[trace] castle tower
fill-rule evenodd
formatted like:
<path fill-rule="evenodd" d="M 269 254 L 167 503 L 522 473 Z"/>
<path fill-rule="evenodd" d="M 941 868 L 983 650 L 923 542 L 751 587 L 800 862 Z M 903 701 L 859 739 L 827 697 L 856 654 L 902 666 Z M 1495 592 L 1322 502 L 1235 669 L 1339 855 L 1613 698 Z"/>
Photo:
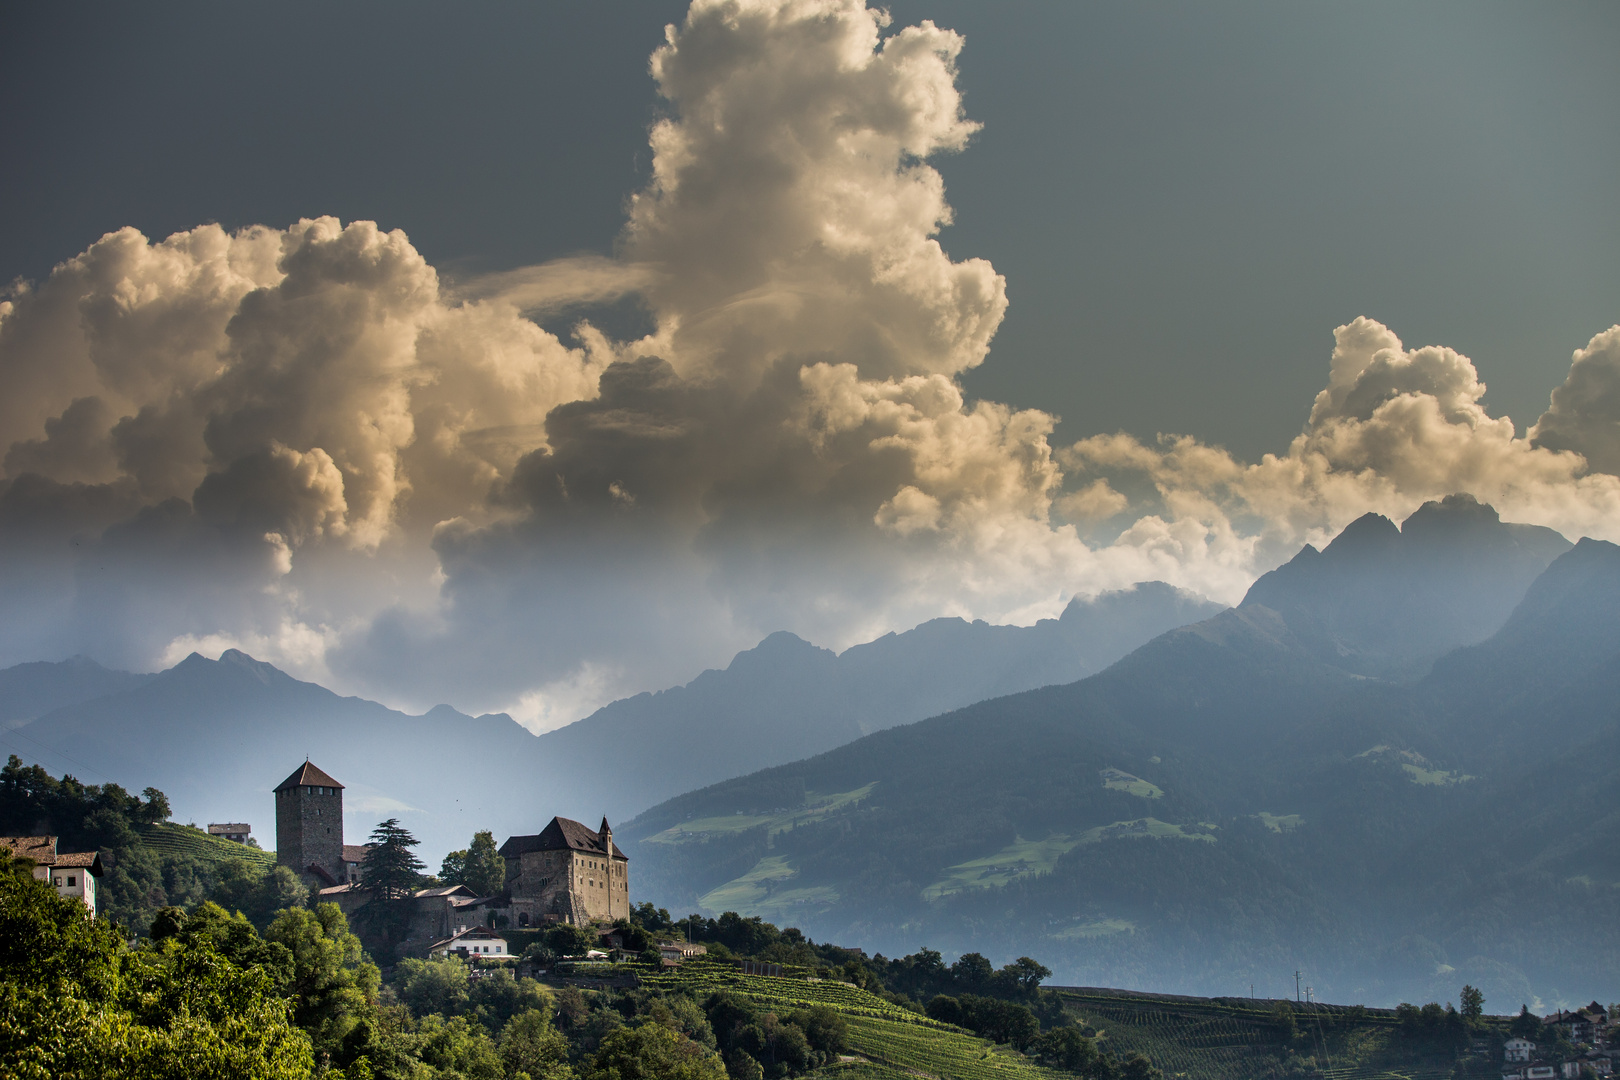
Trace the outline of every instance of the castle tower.
<path fill-rule="evenodd" d="M 293 869 L 307 884 L 336 885 L 344 880 L 342 785 L 307 760 L 275 789 L 276 811 L 277 863 Z"/>

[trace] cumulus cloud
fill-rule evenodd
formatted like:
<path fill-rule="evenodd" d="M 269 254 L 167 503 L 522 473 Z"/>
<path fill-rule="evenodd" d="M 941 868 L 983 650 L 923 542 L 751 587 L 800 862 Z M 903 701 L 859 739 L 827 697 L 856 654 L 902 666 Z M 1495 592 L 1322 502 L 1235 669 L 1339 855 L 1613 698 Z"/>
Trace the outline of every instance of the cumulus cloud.
<path fill-rule="evenodd" d="M 1102 434 L 1054 449 L 1051 415 L 965 398 L 957 377 L 984 360 L 1007 306 L 1003 279 L 983 259 L 952 259 L 937 240 L 951 216 L 937 162 L 969 147 L 974 131 L 954 82 L 962 38 L 929 23 L 897 29 L 857 0 L 698 0 L 650 61 L 667 113 L 651 130 L 652 179 L 633 199 L 615 257 L 578 257 L 447 286 L 401 232 L 323 217 L 231 234 L 209 225 L 154 243 L 129 228 L 110 234 L 0 306 L 0 652 L 6 662 L 84 651 L 134 667 L 234 646 L 346 689 L 413 706 L 448 700 L 470 713 L 507 706 L 537 728 L 563 722 L 620 693 L 669 685 L 782 627 L 837 647 L 946 613 L 1020 622 L 1055 613 L 1070 596 L 1155 578 L 1235 601 L 1254 576 L 1371 508 L 1399 517 L 1427 499 L 1467 490 L 1512 518 L 1613 538 L 1620 526 L 1614 391 L 1620 327 L 1592 340 L 1529 438 L 1483 408 L 1484 385 L 1469 359 L 1443 347 L 1407 350 L 1388 328 L 1364 318 L 1342 327 L 1308 425 L 1285 452 L 1248 464 L 1191 437 Z M 617 341 L 582 320 L 564 340 L 531 321 L 634 293 L 654 326 L 641 340 Z"/>

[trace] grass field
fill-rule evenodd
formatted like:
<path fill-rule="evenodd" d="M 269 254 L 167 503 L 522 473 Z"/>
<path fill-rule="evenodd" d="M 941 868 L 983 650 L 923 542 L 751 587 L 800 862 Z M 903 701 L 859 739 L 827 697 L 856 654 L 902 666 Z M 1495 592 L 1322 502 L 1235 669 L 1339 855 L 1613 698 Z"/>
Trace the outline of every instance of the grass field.
<path fill-rule="evenodd" d="M 739 814 L 701 818 L 681 823 L 647 838 L 648 843 L 678 844 L 690 840 L 704 840 L 765 826 L 772 837 L 796 825 L 819 820 L 831 813 L 857 803 L 869 795 L 875 786 L 875 782 L 853 791 L 823 795 L 808 793 L 804 806 L 763 814 Z"/>
<path fill-rule="evenodd" d="M 746 874 L 720 886 L 698 898 L 700 910 L 711 914 L 727 911 L 745 911 L 776 923 L 792 922 L 806 913 L 832 905 L 840 899 L 837 889 L 831 886 L 781 887 L 796 877 L 798 872 L 784 856 L 771 856 L 761 860 Z"/>
<path fill-rule="evenodd" d="M 222 839 L 193 828 L 171 822 L 165 822 L 143 827 L 141 833 L 143 844 L 159 856 L 166 855 L 183 856 L 211 862 L 235 859 L 250 862 L 264 869 L 274 865 L 275 857 L 273 853 Z"/>
<path fill-rule="evenodd" d="M 1106 768 L 1101 771 L 1105 788 L 1112 790 L 1121 790 L 1140 797 L 1154 799 L 1162 797 L 1164 793 L 1157 785 L 1115 768 Z"/>
<path fill-rule="evenodd" d="M 1038 873 L 1050 872 L 1060 857 L 1081 842 L 1067 835 L 1056 834 L 1040 841 L 1027 841 L 1021 838 L 993 854 L 947 868 L 940 879 L 923 890 L 923 899 L 931 901 L 950 894 L 970 889 L 1003 886 L 1016 879 Z"/>
<path fill-rule="evenodd" d="M 1304 825 L 1304 818 L 1298 814 L 1277 815 L 1266 811 L 1262 811 L 1254 815 L 1271 831 L 1279 833 L 1292 830 Z"/>
<path fill-rule="evenodd" d="M 1029 841 L 1020 838 L 993 854 L 946 868 L 939 880 L 926 887 L 921 894 L 924 900 L 933 901 L 945 896 L 971 889 L 1000 887 L 1020 878 L 1051 871 L 1060 857 L 1077 846 L 1110 840 L 1144 838 L 1216 842 L 1210 831 L 1216 826 L 1206 823 L 1187 826 L 1172 824 L 1149 817 L 1095 827 L 1075 836 L 1055 833 L 1043 840 Z"/>
<path fill-rule="evenodd" d="M 1114 991 L 1059 988 L 1068 1014 L 1094 1029 L 1122 1057 L 1139 1051 L 1154 1061 L 1170 1080 L 1250 1080 L 1283 1075 L 1290 1065 L 1307 1067 L 1331 1080 L 1442 1080 L 1450 1075 L 1451 1061 L 1413 1053 L 1400 1042 L 1394 1015 L 1386 1010 L 1353 1011 L 1340 1007 L 1320 1007 L 1320 1014 L 1298 1013 L 1300 1037 L 1289 1043 L 1280 1038 L 1272 1013 L 1277 1003 L 1268 1000 L 1175 998 L 1132 995 Z"/>

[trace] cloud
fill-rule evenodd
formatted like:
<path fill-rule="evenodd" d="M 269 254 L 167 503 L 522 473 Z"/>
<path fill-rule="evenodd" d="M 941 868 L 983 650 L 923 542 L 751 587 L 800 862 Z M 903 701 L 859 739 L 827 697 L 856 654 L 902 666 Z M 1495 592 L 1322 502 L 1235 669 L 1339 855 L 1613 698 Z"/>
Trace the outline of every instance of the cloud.
<path fill-rule="evenodd" d="M 1574 449 L 1602 448 L 1600 374 L 1620 337 L 1620 328 L 1600 334 L 1577 357 L 1569 379 L 1554 395 L 1554 405 L 1528 437 L 1516 437 L 1512 420 L 1490 416 L 1481 401 L 1486 389 L 1470 359 L 1452 350 L 1431 346 L 1407 351 L 1391 329 L 1362 317 L 1336 329 L 1328 386 L 1318 395 L 1305 428 L 1283 455 L 1269 455 L 1251 465 L 1187 436 L 1161 436 L 1153 446 L 1126 435 L 1096 436 L 1079 441 L 1059 454 L 1074 479 L 1097 475 L 1120 482 L 1147 480 L 1164 508 L 1178 517 L 1220 526 L 1235 525 L 1256 538 L 1260 566 L 1305 541 L 1321 542 L 1364 511 L 1376 510 L 1398 519 L 1428 500 L 1463 491 L 1496 506 L 1506 519 L 1543 523 L 1575 536 L 1620 537 L 1620 481 L 1600 451 L 1591 460 Z"/>
<path fill-rule="evenodd" d="M 985 359 L 1006 310 L 1005 281 L 981 258 L 952 259 L 937 239 L 951 215 L 937 163 L 973 141 L 954 76 L 962 38 L 928 23 L 899 29 L 855 0 L 698 0 L 650 60 L 665 112 L 651 130 L 652 178 L 632 199 L 614 257 L 576 257 L 447 286 L 402 232 L 322 217 L 233 233 L 208 225 L 154 243 L 130 228 L 110 234 L 0 305 L 0 660 L 92 653 L 107 662 L 150 667 L 195 649 L 243 648 L 303 676 L 410 707 L 447 701 L 470 713 L 507 708 L 535 727 L 554 726 L 617 694 L 678 683 L 780 628 L 837 648 L 944 614 L 1023 622 L 1055 613 L 1069 597 L 1156 578 L 1232 601 L 1262 572 L 1371 508 L 1400 517 L 1427 499 L 1466 490 L 1515 519 L 1613 538 L 1620 530 L 1614 391 L 1620 327 L 1592 340 L 1529 438 L 1483 408 L 1484 385 L 1469 359 L 1442 347 L 1407 350 L 1389 329 L 1366 318 L 1342 326 L 1308 424 L 1285 452 L 1248 464 L 1191 436 L 1101 434 L 1055 449 L 1051 415 L 965 397 L 958 377 Z M 583 321 L 564 340 L 529 318 L 634 294 L 654 328 L 640 340 L 616 340 Z"/>
<path fill-rule="evenodd" d="M 1575 352 L 1570 372 L 1564 383 L 1552 392 L 1550 408 L 1543 413 L 1529 434 L 1532 444 L 1546 449 L 1572 451 L 1585 457 L 1592 468 L 1607 473 L 1620 473 L 1620 324 L 1593 337 L 1586 348 Z"/>

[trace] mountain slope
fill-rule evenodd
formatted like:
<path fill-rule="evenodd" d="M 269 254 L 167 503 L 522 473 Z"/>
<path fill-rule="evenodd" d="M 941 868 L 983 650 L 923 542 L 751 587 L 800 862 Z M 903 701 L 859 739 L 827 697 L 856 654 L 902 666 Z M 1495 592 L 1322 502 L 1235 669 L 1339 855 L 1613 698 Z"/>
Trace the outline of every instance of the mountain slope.
<path fill-rule="evenodd" d="M 1460 646 L 1481 642 L 1501 626 L 1532 582 L 1551 562 L 1572 547 L 1558 532 L 1537 526 L 1501 523 L 1495 510 L 1461 494 L 1425 504 L 1398 527 L 1382 515 L 1368 514 L 1352 523 L 1320 553 L 1308 545 L 1292 561 L 1254 582 L 1242 605 L 1261 605 L 1278 612 L 1300 643 L 1318 658 L 1357 673 L 1395 679 L 1421 678 L 1436 658 Z"/>
<path fill-rule="evenodd" d="M 888 953 L 921 945 L 1042 956 L 1067 981 L 1217 993 L 1303 967 L 1319 991 L 1367 1002 L 1444 999 L 1466 980 L 1504 1001 L 1593 997 L 1619 990 L 1620 814 L 1612 806 L 1620 758 L 1620 548 L 1587 540 L 1552 561 L 1482 643 L 1445 656 L 1420 683 L 1393 683 L 1357 672 L 1377 650 L 1325 650 L 1304 602 L 1289 617 L 1256 601 L 1157 638 L 1106 671 L 1075 684 L 1013 695 L 870 736 L 825 754 L 682 796 L 629 821 L 619 832 L 654 900 L 676 910 L 732 908 L 796 924 L 820 938 L 861 939 Z M 1399 596 L 1403 588 L 1456 598 L 1472 570 L 1413 583 L 1414 558 L 1386 528 L 1363 524 L 1349 542 L 1382 545 L 1388 581 L 1364 551 L 1356 574 L 1370 596 Z M 1457 627 L 1445 610 L 1424 625 Z"/>
<path fill-rule="evenodd" d="M 154 677 L 108 672 L 85 660 L 0 671 L 0 714 L 34 719 L 9 734 L 8 742 L 31 758 L 94 782 L 111 779 L 137 789 L 151 785 L 166 791 L 179 814 L 255 823 L 261 844 L 275 844 L 269 788 L 307 755 L 348 786 L 346 834 L 358 841 L 383 817 L 398 815 L 420 838 L 431 863 L 484 827 L 503 835 L 535 831 L 552 815 L 619 820 L 681 791 L 832 748 L 871 730 L 915 719 L 1012 688 L 1076 679 L 1163 630 L 1219 609 L 1216 605 L 1156 582 L 1070 605 L 1061 618 L 1022 628 L 942 619 L 835 655 L 788 634 L 777 634 L 738 656 L 726 670 L 705 672 L 687 686 L 616 702 L 577 724 L 536 737 L 503 715 L 470 718 L 443 704 L 417 718 L 356 698 L 342 698 L 232 649 L 213 662 L 196 654 Z"/>
<path fill-rule="evenodd" d="M 864 735 L 1011 692 L 1074 681 L 1108 666 L 1157 634 L 1216 613 L 1221 606 L 1158 581 L 1070 603 L 1058 619 L 1042 620 L 1030 628 L 937 618 L 905 633 L 892 633 L 837 655 L 787 633 L 773 634 L 755 648 L 739 654 L 724 671 L 707 671 L 685 686 L 614 702 L 581 721 L 541 736 L 541 753 L 546 760 L 612 761 L 616 787 L 600 796 L 610 817 L 634 813 L 683 791 L 836 747 Z M 586 799 L 585 784 L 560 777 L 557 781 Z"/>
<path fill-rule="evenodd" d="M 0 671 L 0 730 L 17 727 L 62 706 L 72 705 L 135 687 L 149 680 L 152 676 L 107 669 L 88 657 L 77 656 L 65 661 L 25 663 Z"/>

